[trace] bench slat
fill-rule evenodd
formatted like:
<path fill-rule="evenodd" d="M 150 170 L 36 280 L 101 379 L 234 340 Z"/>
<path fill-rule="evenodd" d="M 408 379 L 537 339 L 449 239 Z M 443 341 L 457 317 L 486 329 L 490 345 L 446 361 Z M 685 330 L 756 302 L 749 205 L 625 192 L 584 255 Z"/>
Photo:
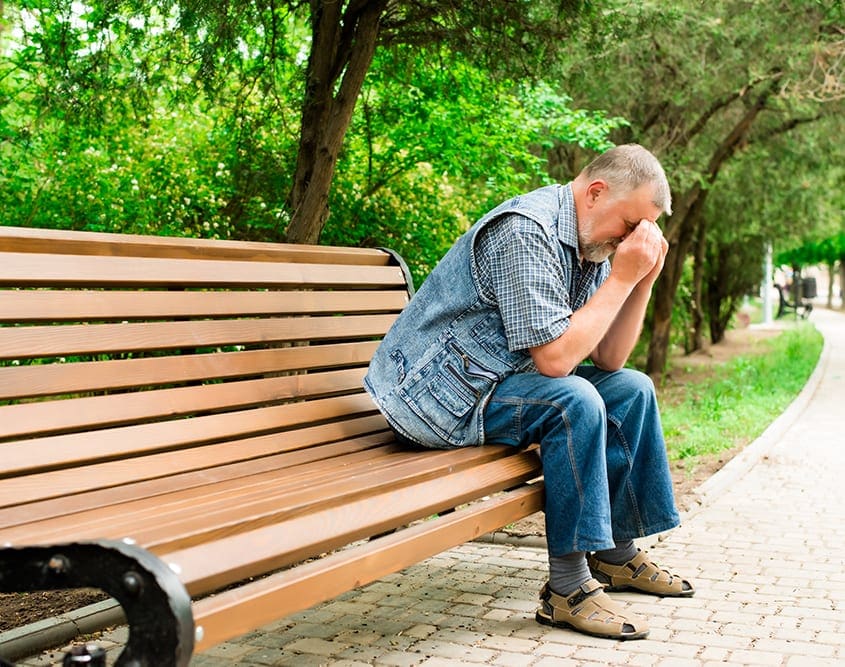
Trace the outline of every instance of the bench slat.
<path fill-rule="evenodd" d="M 293 399 L 303 399 L 344 392 L 360 391 L 365 367 L 344 370 L 293 375 L 255 380 L 248 380 L 129 393 L 0 406 L 0 439 L 22 438 L 38 435 L 79 430 L 90 432 L 100 428 L 138 422 L 192 415 L 214 411 L 240 409 Z"/>
<path fill-rule="evenodd" d="M 63 394 L 174 384 L 203 380 L 212 380 L 259 375 L 264 373 L 319 369 L 367 364 L 377 346 L 377 340 L 325 345 L 312 345 L 263 350 L 154 357 L 133 359 L 0 367 L 0 400 Z"/>
<path fill-rule="evenodd" d="M 334 508 L 340 515 L 352 504 L 364 502 L 361 532 L 351 539 L 361 539 L 396 527 L 415 518 L 452 508 L 466 499 L 455 499 L 459 486 L 442 495 L 416 497 L 409 494 L 404 516 L 396 516 L 397 504 L 390 507 L 391 523 L 372 526 L 369 522 L 377 515 L 372 509 L 364 510 L 376 497 L 395 504 L 395 494 L 469 469 L 480 475 L 464 481 L 473 486 L 472 498 L 504 489 L 536 476 L 536 460 L 529 471 L 524 460 L 515 465 L 507 461 L 509 457 L 495 457 L 493 449 L 482 456 L 471 456 L 460 462 L 455 455 L 441 457 L 410 454 L 406 452 L 393 453 L 391 459 L 380 459 L 377 451 L 367 452 L 373 456 L 362 462 L 344 464 L 342 473 L 318 461 L 312 474 L 306 470 L 297 472 L 298 480 L 287 486 L 282 479 L 269 480 L 263 485 L 250 483 L 215 499 L 203 498 L 201 502 L 189 499 L 169 510 L 166 506 L 157 516 L 155 510 L 143 520 L 130 517 L 123 530 L 134 529 L 132 535 L 156 552 L 167 552 L 215 541 L 226 537 L 288 522 L 305 521 L 318 515 L 329 516 Z M 349 525 L 339 524 L 326 529 L 316 520 L 307 536 L 309 554 L 299 554 L 296 560 L 316 556 L 339 545 L 328 540 L 336 539 L 336 530 L 348 530 Z M 199 514 L 191 519 L 185 513 L 196 507 Z M 99 531 L 113 529 L 106 523 Z"/>
<path fill-rule="evenodd" d="M 92 462 L 99 460 L 182 448 L 201 443 L 207 443 L 275 431 L 315 422 L 344 418 L 376 411 L 369 395 L 361 394 L 314 400 L 264 408 L 258 408 L 219 415 L 208 415 L 179 420 L 121 427 L 90 433 L 77 433 L 46 437 L 35 440 L 11 441 L 0 444 L 0 477 L 9 476 Z"/>
<path fill-rule="evenodd" d="M 42 253 L 147 257 L 238 259 L 253 261 L 316 263 L 329 263 L 382 266 L 391 263 L 390 255 L 378 249 L 256 242 L 141 235 L 0 226 L 0 251 L 7 252 Z"/>
<path fill-rule="evenodd" d="M 115 320 L 236 316 L 240 317 L 291 314 L 363 313 L 401 310 L 408 301 L 407 292 L 398 290 L 337 291 L 180 291 L 74 290 L 0 290 L 0 321 L 17 323 L 46 321 Z"/>
<path fill-rule="evenodd" d="M 246 479 L 205 486 L 198 491 L 179 492 L 155 499 L 155 503 L 144 502 L 121 506 L 121 517 L 117 519 L 113 516 L 103 521 L 98 530 L 122 529 L 152 545 L 173 544 L 177 535 L 182 540 L 200 541 L 209 530 L 226 529 L 230 532 L 241 532 L 252 526 L 346 503 L 351 498 L 361 495 L 371 495 L 381 489 L 403 486 L 413 481 L 421 481 L 500 458 L 501 453 L 494 448 L 487 450 L 471 448 L 455 453 L 408 451 L 392 444 L 347 455 L 339 460 L 316 460 L 299 466 L 288 474 L 280 475 L 276 472 L 258 473 Z"/>
<path fill-rule="evenodd" d="M 293 466 L 323 457 L 334 458 L 352 452 L 393 441 L 393 437 L 381 415 L 377 414 L 290 431 L 203 446 L 200 450 L 190 449 L 162 453 L 4 479 L 0 489 L 0 529 L 126 501 L 133 498 L 143 498 L 263 471 Z M 60 497 L 62 503 L 53 502 Z"/>
<path fill-rule="evenodd" d="M 178 540 L 183 546 L 200 541 L 211 531 L 242 532 L 252 527 L 344 503 L 354 497 L 435 477 L 497 459 L 497 450 L 470 449 L 459 453 L 408 452 L 389 442 L 358 451 L 345 453 L 340 460 L 317 459 L 298 464 L 295 469 L 285 466 L 272 470 L 253 470 L 253 474 L 128 502 L 40 522 L 34 534 L 24 525 L 3 532 L 7 539 L 24 542 L 38 535 L 57 542 L 72 540 L 79 532 L 118 538 L 127 535 L 146 545 L 172 549 Z"/>
<path fill-rule="evenodd" d="M 211 591 L 227 585 L 302 560 L 315 552 L 315 541 L 323 552 L 389 530 L 397 525 L 465 503 L 532 479 L 536 475 L 538 460 L 535 452 L 523 452 L 496 461 L 445 475 L 416 484 L 374 495 L 327 510 L 314 512 L 282 523 L 264 526 L 236 535 L 218 534 L 212 542 L 176 551 L 151 550 L 181 569 L 181 579 L 192 595 Z"/>
<path fill-rule="evenodd" d="M 14 253 L 6 253 L 0 268 L 0 285 L 20 287 L 91 286 L 130 287 L 242 287 L 335 287 L 342 288 L 387 287 L 404 288 L 404 278 L 401 268 L 392 266 L 355 266 L 324 264 L 310 264 L 180 259 L 136 257 L 117 257 Z"/>
<path fill-rule="evenodd" d="M 395 314 L 381 315 L 356 315 L 336 317 L 277 318 L 233 320 L 210 320 L 116 324 L 11 327 L 0 328 L 0 359 L 16 360 L 25 358 L 80 355 L 187 348 L 278 343 L 297 341 L 363 338 L 383 335 L 395 319 Z"/>
<path fill-rule="evenodd" d="M 237 590 L 227 591 L 198 600 L 193 606 L 195 623 L 203 628 L 203 637 L 197 641 L 196 650 L 200 651 L 300 610 L 307 608 L 392 573 L 542 509 L 543 487 L 541 483 L 476 503 L 450 514 L 412 526 L 404 530 L 326 557 L 322 559 L 239 586 Z"/>

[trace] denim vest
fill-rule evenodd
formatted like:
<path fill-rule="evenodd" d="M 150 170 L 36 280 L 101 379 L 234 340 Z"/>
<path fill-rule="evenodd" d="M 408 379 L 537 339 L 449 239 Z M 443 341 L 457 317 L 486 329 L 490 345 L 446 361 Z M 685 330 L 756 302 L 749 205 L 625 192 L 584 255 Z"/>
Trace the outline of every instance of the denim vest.
<path fill-rule="evenodd" d="M 393 429 L 401 436 L 427 447 L 446 449 L 484 444 L 483 412 L 497 384 L 510 374 L 535 369 L 528 350 L 509 351 L 499 310 L 483 298 L 477 282 L 478 271 L 473 250 L 478 233 L 489 222 L 503 215 L 516 213 L 535 220 L 553 240 L 558 240 L 558 224 L 565 196 L 571 198 L 571 186 L 551 185 L 506 201 L 486 214 L 461 236 L 433 270 L 387 333 L 372 358 L 364 385 Z"/>

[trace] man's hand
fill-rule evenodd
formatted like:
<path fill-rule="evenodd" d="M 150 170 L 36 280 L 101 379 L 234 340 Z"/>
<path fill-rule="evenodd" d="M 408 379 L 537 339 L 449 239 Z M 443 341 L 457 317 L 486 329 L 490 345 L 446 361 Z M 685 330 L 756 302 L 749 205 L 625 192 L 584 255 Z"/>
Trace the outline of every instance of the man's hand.
<path fill-rule="evenodd" d="M 644 218 L 635 228 L 617 247 L 612 264 L 612 272 L 620 280 L 634 286 L 645 280 L 649 285 L 653 283 L 662 268 L 668 245 L 658 225 Z"/>
<path fill-rule="evenodd" d="M 650 287 L 654 284 L 663 268 L 669 245 L 667 240 L 663 236 L 661 231 L 660 238 L 660 254 L 658 259 L 651 271 L 643 278 L 642 283 Z M 654 226 L 657 227 L 656 223 Z"/>

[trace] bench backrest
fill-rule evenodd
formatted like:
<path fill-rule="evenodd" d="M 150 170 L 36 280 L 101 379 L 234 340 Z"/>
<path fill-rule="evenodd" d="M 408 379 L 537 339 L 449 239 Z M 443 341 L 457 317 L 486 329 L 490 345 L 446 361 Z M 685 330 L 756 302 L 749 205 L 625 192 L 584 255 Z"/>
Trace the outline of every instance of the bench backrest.
<path fill-rule="evenodd" d="M 209 482 L 203 472 L 226 463 L 225 475 L 238 476 L 257 466 L 272 468 L 272 456 L 288 448 L 302 451 L 303 460 L 312 446 L 370 434 L 384 441 L 385 425 L 360 385 L 374 347 L 410 296 L 405 274 L 392 256 L 384 251 L 83 233 L 0 227 L 0 480 L 0 531 L 23 517 L 30 521 L 55 511 L 55 503 L 38 503 L 63 495 L 68 512 L 112 502 L 125 482 L 147 482 L 150 496 L 161 492 L 160 478 L 169 487 Z M 373 445 L 365 439 L 337 447 L 339 452 Z"/>

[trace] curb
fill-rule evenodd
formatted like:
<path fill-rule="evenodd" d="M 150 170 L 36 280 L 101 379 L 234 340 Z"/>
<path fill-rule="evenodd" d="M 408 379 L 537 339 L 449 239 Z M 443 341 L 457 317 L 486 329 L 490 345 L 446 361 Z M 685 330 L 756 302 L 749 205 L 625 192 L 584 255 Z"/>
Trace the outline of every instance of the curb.
<path fill-rule="evenodd" d="M 81 635 L 93 633 L 110 626 L 125 623 L 125 614 L 117 602 L 111 599 L 99 602 L 74 610 L 62 615 L 46 619 L 4 632 L 0 634 L 0 654 L 7 660 L 15 660 L 34 655 L 53 646 L 60 646 L 69 642 Z"/>

